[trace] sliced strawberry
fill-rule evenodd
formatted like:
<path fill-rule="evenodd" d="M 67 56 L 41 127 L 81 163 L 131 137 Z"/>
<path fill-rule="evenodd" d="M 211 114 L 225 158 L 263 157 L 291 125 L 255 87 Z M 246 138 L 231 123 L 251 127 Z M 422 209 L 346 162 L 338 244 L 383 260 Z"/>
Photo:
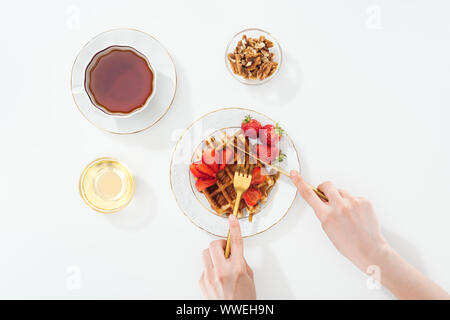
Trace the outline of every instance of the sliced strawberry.
<path fill-rule="evenodd" d="M 269 146 L 275 144 L 279 142 L 284 132 L 284 130 L 277 124 L 274 126 L 270 124 L 269 124 L 262 127 L 259 137 L 262 143 Z"/>
<path fill-rule="evenodd" d="M 207 188 L 215 184 L 216 183 L 216 179 L 198 179 L 196 183 L 196 187 L 199 192 L 201 192 Z"/>
<path fill-rule="evenodd" d="M 259 200 L 260 200 L 262 196 L 261 192 L 258 189 L 251 187 L 243 194 L 243 197 L 248 206 L 252 206 L 256 205 Z"/>
<path fill-rule="evenodd" d="M 215 178 L 216 176 L 216 172 L 211 168 L 207 165 L 203 163 L 198 163 L 196 166 L 196 168 L 199 172 L 204 174 L 212 178 Z"/>
<path fill-rule="evenodd" d="M 202 152 L 202 162 L 210 166 L 214 163 L 215 159 L 215 149 L 211 149 L 213 148 L 209 149 L 208 149 Z"/>
<path fill-rule="evenodd" d="M 258 156 L 262 161 L 270 163 L 277 158 L 279 154 L 279 150 L 276 146 L 272 145 L 273 146 L 268 146 L 260 144 L 258 144 L 257 147 L 257 154 Z"/>
<path fill-rule="evenodd" d="M 262 183 L 266 181 L 266 175 L 261 174 L 261 167 L 257 167 L 253 169 L 251 185 L 256 185 Z"/>
<path fill-rule="evenodd" d="M 190 166 L 190 170 L 193 175 L 198 178 L 201 178 L 206 179 L 211 178 L 210 176 L 198 170 L 198 165 L 202 163 L 201 162 L 199 163 L 192 163 Z"/>
<path fill-rule="evenodd" d="M 218 162 L 216 158 L 216 153 L 214 148 L 212 148 L 205 150 L 202 154 L 202 159 L 203 163 L 209 166 L 214 172 L 218 172 L 219 170 Z"/>
<path fill-rule="evenodd" d="M 250 115 L 247 115 L 246 117 L 241 124 L 241 128 L 244 132 L 245 136 L 247 136 L 250 138 L 255 139 L 258 137 L 260 129 L 262 127 L 260 122 L 254 119 L 252 119 Z"/>

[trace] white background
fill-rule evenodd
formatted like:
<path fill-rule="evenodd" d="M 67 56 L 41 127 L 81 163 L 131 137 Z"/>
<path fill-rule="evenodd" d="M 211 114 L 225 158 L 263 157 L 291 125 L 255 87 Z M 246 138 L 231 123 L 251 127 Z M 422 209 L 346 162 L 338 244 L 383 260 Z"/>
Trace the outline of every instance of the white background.
<path fill-rule="evenodd" d="M 0 12 L 1 113 L 0 120 L 1 157 L 0 190 L 1 207 L 0 234 L 0 298 L 201 298 L 198 282 L 201 272 L 201 252 L 214 238 L 191 224 L 176 206 L 169 184 L 169 162 L 178 132 L 204 113 L 223 106 L 239 106 L 253 108 L 279 121 L 295 141 L 301 157 L 304 176 L 314 185 L 329 179 L 340 187 L 372 200 L 387 239 L 406 259 L 448 291 L 450 287 L 450 208 L 449 197 L 450 183 L 449 118 L 450 88 L 449 1 L 403 0 L 299 1 L 11 1 L 3 3 Z M 132 27 L 150 33 L 161 41 L 172 54 L 178 71 L 178 89 L 172 109 L 156 126 L 138 135 L 118 136 L 102 132 L 85 120 L 77 110 L 70 93 L 70 71 L 77 53 L 88 40 L 101 32 L 118 27 Z M 259 298 L 344 298 L 391 299 L 391 295 L 384 290 L 370 290 L 366 285 L 367 277 L 337 252 L 327 238 L 313 212 L 298 196 L 295 204 L 284 220 L 265 233 L 245 240 L 246 257 L 254 270 Z M 284 61 L 277 78 L 260 87 L 248 87 L 233 79 L 225 68 L 224 50 L 232 35 L 246 27 L 260 27 L 270 32 L 278 39 L 284 54 Z M 77 188 L 79 175 L 86 164 L 99 156 L 114 156 L 126 163 L 135 174 L 137 191 L 133 204 L 125 211 L 116 215 L 102 215 L 91 210 L 81 201 Z"/>

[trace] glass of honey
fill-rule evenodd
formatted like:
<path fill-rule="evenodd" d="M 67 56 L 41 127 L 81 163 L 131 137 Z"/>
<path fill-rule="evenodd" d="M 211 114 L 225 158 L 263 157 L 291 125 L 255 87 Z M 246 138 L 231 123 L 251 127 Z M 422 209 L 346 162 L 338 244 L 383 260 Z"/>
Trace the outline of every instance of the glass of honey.
<path fill-rule="evenodd" d="M 108 158 L 104 157 L 95 160 L 86 166 L 81 175 L 79 182 L 79 186 L 80 194 L 83 200 L 88 206 L 97 211 L 103 213 L 112 213 L 120 211 L 128 205 L 133 198 L 135 189 L 134 179 L 129 169 L 124 164 L 113 158 Z"/>

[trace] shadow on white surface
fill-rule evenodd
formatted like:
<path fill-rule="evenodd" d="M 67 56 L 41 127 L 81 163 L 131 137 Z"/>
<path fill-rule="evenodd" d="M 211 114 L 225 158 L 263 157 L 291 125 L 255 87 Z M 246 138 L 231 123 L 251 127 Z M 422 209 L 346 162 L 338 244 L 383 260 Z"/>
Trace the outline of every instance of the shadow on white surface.
<path fill-rule="evenodd" d="M 293 291 L 290 287 L 289 278 L 284 274 L 278 258 L 271 247 L 268 245 L 261 248 L 262 250 L 262 254 L 261 265 L 253 268 L 256 286 L 257 296 L 258 299 L 294 299 Z"/>
<path fill-rule="evenodd" d="M 273 250 L 270 244 L 295 230 L 295 226 L 300 222 L 305 206 L 305 204 L 298 194 L 293 205 L 286 216 L 275 226 L 263 233 L 245 240 L 245 245 L 251 248 L 258 247 L 261 251 L 260 255 L 262 256 L 259 264 L 253 267 L 255 275 L 255 280 L 257 284 L 257 292 L 262 293 L 257 297 L 260 299 L 295 299 L 293 292 L 290 286 L 289 277 L 284 273 L 280 262 L 280 258 Z"/>
<path fill-rule="evenodd" d="M 142 179 L 138 177 L 135 177 L 136 191 L 134 198 L 127 208 L 120 212 L 113 214 L 105 214 L 105 219 L 115 227 L 122 230 L 132 232 L 140 230 L 146 227 L 155 217 L 158 210 L 158 203 L 154 192 L 150 186 Z"/>
<path fill-rule="evenodd" d="M 287 104 L 290 102 L 300 93 L 302 81 L 302 72 L 298 63 L 295 58 L 285 53 L 284 54 L 282 63 L 278 75 L 265 84 L 260 85 L 248 86 L 248 90 L 254 99 L 266 104 L 270 104 L 274 107 L 282 106 Z"/>
<path fill-rule="evenodd" d="M 423 273 L 426 274 L 426 268 L 424 263 L 417 248 L 413 246 L 410 242 L 397 234 L 381 226 L 382 233 L 392 248 L 402 257 L 409 263 Z"/>

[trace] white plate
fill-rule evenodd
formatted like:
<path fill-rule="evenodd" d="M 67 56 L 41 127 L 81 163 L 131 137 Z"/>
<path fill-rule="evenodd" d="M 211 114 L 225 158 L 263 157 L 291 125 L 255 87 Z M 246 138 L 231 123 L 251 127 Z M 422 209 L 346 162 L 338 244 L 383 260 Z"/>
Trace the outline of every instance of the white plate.
<path fill-rule="evenodd" d="M 248 115 L 257 120 L 263 125 L 277 123 L 261 113 L 248 109 L 240 108 L 224 108 L 206 114 L 192 124 L 179 139 L 173 152 L 170 167 L 170 180 L 173 193 L 178 205 L 184 214 L 198 227 L 214 235 L 221 237 L 226 237 L 228 232 L 228 220 L 223 216 L 219 216 L 211 208 L 204 196 L 195 189 L 195 182 L 189 168 L 194 153 L 206 138 L 224 129 L 232 131 L 238 129 L 243 119 Z M 280 221 L 288 212 L 296 196 L 297 190 L 288 177 L 281 175 L 276 184 L 269 194 L 269 198 L 258 213 L 254 215 L 252 223 L 246 218 L 240 218 L 241 229 L 243 237 L 251 236 L 265 231 Z M 293 142 L 286 133 L 280 141 L 280 150 L 286 154 L 286 158 L 280 165 L 285 169 L 291 169 L 300 171 L 300 163 L 296 149 Z"/>

